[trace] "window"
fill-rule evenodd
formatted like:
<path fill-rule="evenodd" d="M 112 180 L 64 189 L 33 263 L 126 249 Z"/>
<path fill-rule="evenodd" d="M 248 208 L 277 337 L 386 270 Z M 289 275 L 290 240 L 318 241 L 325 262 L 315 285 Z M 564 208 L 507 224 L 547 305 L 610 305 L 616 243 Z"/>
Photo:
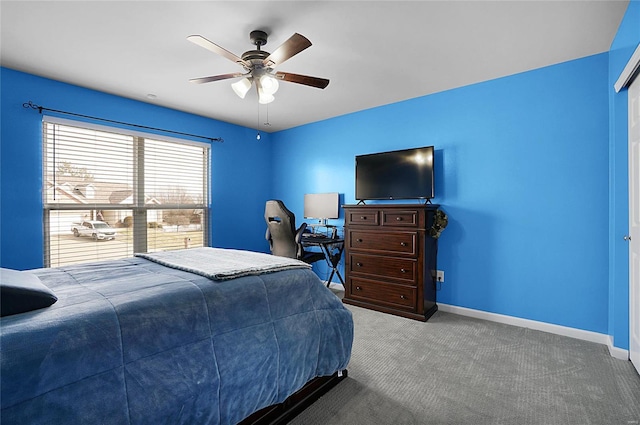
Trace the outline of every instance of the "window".
<path fill-rule="evenodd" d="M 209 155 L 208 144 L 172 139 L 164 139 L 146 134 L 81 123 L 46 116 L 43 125 L 43 178 L 45 249 L 45 266 L 52 267 L 92 261 L 130 257 L 136 252 L 149 252 L 207 246 Z"/>

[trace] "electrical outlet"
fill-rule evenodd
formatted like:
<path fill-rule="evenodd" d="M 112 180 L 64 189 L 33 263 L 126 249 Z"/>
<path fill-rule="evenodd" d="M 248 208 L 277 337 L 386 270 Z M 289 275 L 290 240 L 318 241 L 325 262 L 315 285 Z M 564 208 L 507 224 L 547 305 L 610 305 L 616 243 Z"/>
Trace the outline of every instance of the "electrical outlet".
<path fill-rule="evenodd" d="M 444 282 L 444 271 L 442 270 L 437 270 L 436 273 L 436 281 L 439 282 Z"/>

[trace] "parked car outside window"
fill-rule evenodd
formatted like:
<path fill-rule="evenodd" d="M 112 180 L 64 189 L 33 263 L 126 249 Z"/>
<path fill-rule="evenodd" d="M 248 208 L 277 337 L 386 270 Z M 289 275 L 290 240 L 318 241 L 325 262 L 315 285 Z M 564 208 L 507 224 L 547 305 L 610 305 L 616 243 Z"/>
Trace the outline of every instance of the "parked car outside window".
<path fill-rule="evenodd" d="M 73 223 L 71 230 L 76 237 L 85 236 L 91 237 L 95 240 L 113 240 L 117 235 L 116 229 L 112 228 L 108 223 L 101 221 L 84 221 L 81 223 Z"/>

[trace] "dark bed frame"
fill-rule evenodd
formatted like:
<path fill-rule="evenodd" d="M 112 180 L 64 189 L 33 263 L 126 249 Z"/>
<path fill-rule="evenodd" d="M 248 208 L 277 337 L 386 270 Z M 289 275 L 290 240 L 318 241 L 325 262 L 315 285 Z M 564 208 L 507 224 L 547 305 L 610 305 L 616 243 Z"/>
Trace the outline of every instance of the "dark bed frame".
<path fill-rule="evenodd" d="M 334 387 L 340 382 L 347 377 L 347 369 L 340 372 L 342 373 L 337 372 L 330 376 L 315 378 L 308 382 L 305 386 L 281 403 L 266 407 L 254 413 L 239 423 L 239 425 L 248 425 L 252 424 L 267 425 L 286 424 Z"/>

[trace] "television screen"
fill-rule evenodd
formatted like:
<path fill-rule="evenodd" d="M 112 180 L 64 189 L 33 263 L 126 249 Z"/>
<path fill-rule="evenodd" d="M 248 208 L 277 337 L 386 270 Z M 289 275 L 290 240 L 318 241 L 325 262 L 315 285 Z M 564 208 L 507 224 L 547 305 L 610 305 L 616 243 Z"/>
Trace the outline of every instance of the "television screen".
<path fill-rule="evenodd" d="M 356 156 L 356 190 L 355 196 L 357 200 L 408 199 L 430 199 L 434 197 L 434 146 L 425 147 Z"/>
<path fill-rule="evenodd" d="M 339 193 L 304 194 L 304 218 L 329 219 L 335 219 L 339 217 Z"/>

